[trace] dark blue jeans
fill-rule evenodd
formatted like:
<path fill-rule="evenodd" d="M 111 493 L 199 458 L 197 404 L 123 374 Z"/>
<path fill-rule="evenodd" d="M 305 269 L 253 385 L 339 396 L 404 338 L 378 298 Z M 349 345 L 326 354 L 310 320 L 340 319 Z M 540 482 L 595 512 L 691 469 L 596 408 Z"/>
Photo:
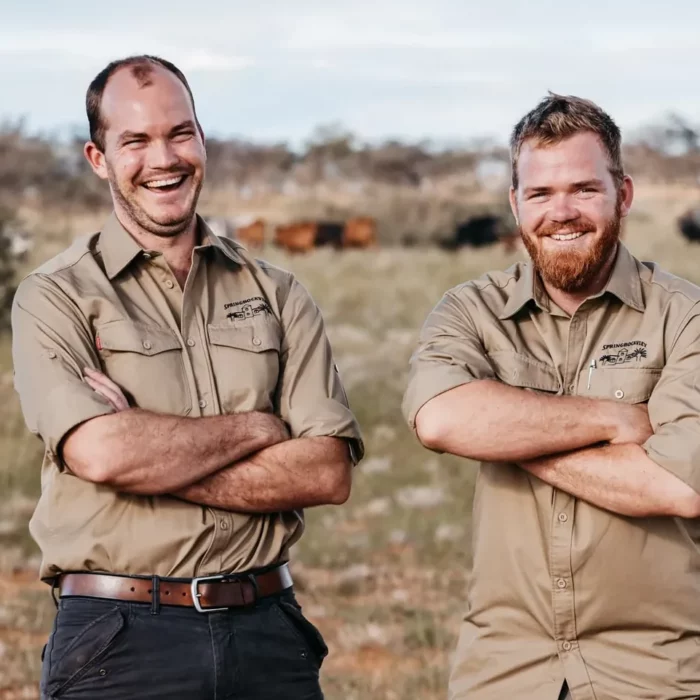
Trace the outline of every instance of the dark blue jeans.
<path fill-rule="evenodd" d="M 44 651 L 41 684 L 42 699 L 143 700 L 323 700 L 319 682 L 319 669 L 328 649 L 318 630 L 304 617 L 292 591 L 288 590 L 280 594 L 262 599 L 251 607 L 201 614 L 190 608 L 162 606 L 158 615 L 152 615 L 150 605 L 74 597 L 61 599 L 54 626 Z"/>

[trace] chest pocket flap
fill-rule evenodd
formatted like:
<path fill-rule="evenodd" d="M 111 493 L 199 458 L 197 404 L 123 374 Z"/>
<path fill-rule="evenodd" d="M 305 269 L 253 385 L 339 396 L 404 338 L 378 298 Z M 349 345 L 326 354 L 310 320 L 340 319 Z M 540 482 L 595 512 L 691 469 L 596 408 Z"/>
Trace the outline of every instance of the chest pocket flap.
<path fill-rule="evenodd" d="M 545 363 L 513 351 L 491 351 L 489 356 L 497 377 L 500 381 L 511 386 L 547 392 L 557 393 L 560 389 L 560 383 L 555 369 Z"/>
<path fill-rule="evenodd" d="M 181 344 L 176 335 L 167 329 L 159 328 L 129 321 L 115 321 L 99 327 L 97 331 L 100 341 L 103 350 L 133 352 L 149 356 L 170 350 L 181 349 Z"/>
<path fill-rule="evenodd" d="M 597 398 L 615 400 L 630 403 L 642 403 L 648 401 L 661 376 L 662 370 L 655 368 L 631 368 L 617 367 L 596 368 L 591 375 L 591 390 L 586 395 Z"/>
<path fill-rule="evenodd" d="M 278 323 L 268 322 L 237 326 L 224 326 L 208 325 L 208 331 L 211 344 L 221 346 L 245 350 L 257 353 L 272 350 L 279 352 L 281 339 Z"/>

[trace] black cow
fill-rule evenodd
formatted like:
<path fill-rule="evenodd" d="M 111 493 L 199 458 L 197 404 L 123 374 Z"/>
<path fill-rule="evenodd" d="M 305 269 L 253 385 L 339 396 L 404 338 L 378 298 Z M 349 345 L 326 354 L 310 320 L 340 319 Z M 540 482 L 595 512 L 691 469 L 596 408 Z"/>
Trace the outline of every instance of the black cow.
<path fill-rule="evenodd" d="M 688 240 L 694 242 L 700 242 L 700 209 L 691 209 L 678 219 L 678 225 L 683 236 Z"/>

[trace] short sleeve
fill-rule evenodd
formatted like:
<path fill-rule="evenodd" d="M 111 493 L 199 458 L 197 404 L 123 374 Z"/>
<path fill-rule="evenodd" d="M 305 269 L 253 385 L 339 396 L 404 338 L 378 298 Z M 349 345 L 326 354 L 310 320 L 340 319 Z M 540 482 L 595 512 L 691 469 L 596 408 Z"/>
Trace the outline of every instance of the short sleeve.
<path fill-rule="evenodd" d="M 408 383 L 402 406 L 403 413 L 411 428 L 415 430 L 415 418 L 422 406 L 440 394 L 475 380 L 495 378 L 494 370 L 488 359 L 476 326 L 463 299 L 457 297 L 454 293 L 448 292 L 431 312 L 421 330 L 418 346 L 411 358 Z"/>
<path fill-rule="evenodd" d="M 678 477 L 700 494 L 700 305 L 696 305 L 678 335 L 659 380 L 648 402 L 649 414 L 654 433 L 643 446 L 649 458 Z"/>
<path fill-rule="evenodd" d="M 293 277 L 290 289 L 281 312 L 283 335 L 281 351 L 281 378 L 278 388 L 278 401 L 280 416 L 290 427 L 292 438 L 328 436 L 348 439 L 354 463 L 360 462 L 364 454 L 364 447 L 360 428 L 352 412 L 334 360 L 321 312 L 306 289 Z"/>
<path fill-rule="evenodd" d="M 86 321 L 66 294 L 51 279 L 35 274 L 24 279 L 14 297 L 12 311 L 12 348 L 14 372 L 14 385 L 19 397 L 24 418 L 28 429 L 43 440 L 47 450 L 58 466 L 62 467 L 60 451 L 62 440 L 71 430 L 88 419 L 115 412 L 109 403 L 90 388 L 83 380 L 83 367 L 99 369 L 100 365 L 91 331 Z"/>

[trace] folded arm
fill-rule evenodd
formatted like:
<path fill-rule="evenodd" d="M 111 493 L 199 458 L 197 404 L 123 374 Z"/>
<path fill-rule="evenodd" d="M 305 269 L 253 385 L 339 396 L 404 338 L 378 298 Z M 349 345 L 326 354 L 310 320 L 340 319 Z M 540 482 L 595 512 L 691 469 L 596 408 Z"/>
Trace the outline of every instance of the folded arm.
<path fill-rule="evenodd" d="M 319 437 L 294 439 L 272 446 L 221 470 L 192 485 L 173 494 L 177 497 L 204 505 L 232 511 L 257 513 L 293 510 L 325 504 L 343 504 L 349 496 L 351 487 L 352 464 L 346 440 L 338 438 Z"/>
<path fill-rule="evenodd" d="M 700 494 L 679 478 L 650 459 L 642 447 L 634 444 L 621 444 L 590 448 L 519 463 L 523 469 L 554 487 L 606 510 L 630 517 L 675 516 L 690 518 L 700 517 Z"/>
<path fill-rule="evenodd" d="M 418 437 L 426 447 L 477 460 L 512 462 L 573 450 L 606 442 L 619 443 L 646 439 L 651 432 L 645 411 L 637 406 L 577 397 L 540 395 L 493 380 L 486 379 L 469 382 L 441 394 L 428 401 L 417 413 L 415 423 Z"/>

